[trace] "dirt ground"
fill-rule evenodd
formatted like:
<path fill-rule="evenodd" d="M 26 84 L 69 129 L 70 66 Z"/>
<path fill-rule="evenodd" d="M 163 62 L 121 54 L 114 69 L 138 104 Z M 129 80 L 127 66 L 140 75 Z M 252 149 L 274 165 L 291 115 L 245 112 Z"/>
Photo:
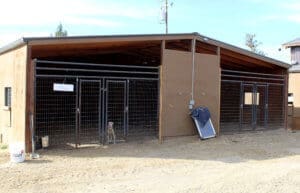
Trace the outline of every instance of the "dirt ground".
<path fill-rule="evenodd" d="M 141 193 L 145 192 L 182 193 L 206 192 L 239 193 L 253 192 L 258 193 L 300 193 L 300 132 L 293 133 L 285 130 L 276 130 L 261 132 L 220 136 L 215 139 L 200 141 L 196 136 L 172 138 L 168 139 L 161 146 L 157 140 L 151 139 L 106 146 L 85 147 L 78 149 L 70 149 L 72 148 L 40 150 L 41 159 L 31 161 L 28 156 L 25 163 L 17 164 L 9 163 L 8 151 L 0 150 L 0 179 L 1 185 L 0 192 L 7 193 L 11 192 L 34 193 L 49 193 L 60 192 L 69 193 L 89 192 L 110 193 L 133 192 Z"/>

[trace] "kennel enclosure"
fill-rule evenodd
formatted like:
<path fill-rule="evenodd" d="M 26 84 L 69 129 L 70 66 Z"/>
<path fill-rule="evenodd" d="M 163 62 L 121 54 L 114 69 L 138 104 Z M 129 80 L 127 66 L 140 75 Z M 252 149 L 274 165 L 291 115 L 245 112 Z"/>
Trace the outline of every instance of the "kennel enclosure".
<path fill-rule="evenodd" d="M 284 101 L 285 93 L 285 87 L 286 75 L 281 75 L 260 73 L 256 73 L 228 70 L 222 70 L 221 93 L 221 118 L 220 123 L 223 132 L 235 132 L 259 130 L 271 129 L 275 129 L 284 127 L 285 119 L 285 105 Z"/>
<path fill-rule="evenodd" d="M 160 143 L 166 137 L 189 135 L 194 135 L 196 130 L 190 117 L 189 106 L 192 100 L 195 106 L 207 106 L 211 113 L 211 119 L 218 135 L 227 132 L 235 132 L 268 129 L 286 127 L 287 86 L 288 64 L 278 61 L 196 33 L 185 34 L 154 34 L 99 36 L 51 37 L 43 37 L 23 38 L 5 47 L 0 49 L 0 105 L 5 107 L 0 111 L 0 139 L 9 143 L 15 141 L 25 143 L 26 151 L 31 151 L 31 129 L 34 125 L 36 137 L 50 135 L 50 144 L 58 145 L 68 143 L 77 145 L 89 143 L 104 143 L 105 139 L 106 125 L 108 121 L 114 121 L 118 140 L 142 139 L 146 136 L 158 137 Z M 11 90 L 11 95 L 5 95 L 5 90 Z M 5 102 L 11 99 L 11 105 L 7 106 Z M 34 124 L 30 124 L 34 115 Z"/>
<path fill-rule="evenodd" d="M 158 67 L 123 66 L 119 65 L 98 64 L 50 61 L 35 60 L 36 69 L 35 90 L 35 96 L 36 100 L 35 109 L 35 133 L 37 138 L 48 135 L 50 138 L 52 145 L 69 143 L 76 145 L 90 143 L 106 143 L 106 131 L 108 122 L 113 122 L 117 140 L 124 140 L 129 137 L 148 136 L 157 136 L 158 132 L 158 101 L 159 97 L 158 88 L 158 76 L 159 72 Z M 55 90 L 54 85 L 70 86 L 74 89 L 68 90 Z"/>

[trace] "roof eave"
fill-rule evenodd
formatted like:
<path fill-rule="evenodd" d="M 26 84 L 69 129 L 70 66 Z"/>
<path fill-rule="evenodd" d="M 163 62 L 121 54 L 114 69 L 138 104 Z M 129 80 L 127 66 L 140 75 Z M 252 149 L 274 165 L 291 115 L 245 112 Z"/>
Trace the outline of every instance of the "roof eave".
<path fill-rule="evenodd" d="M 300 70 L 290 70 L 287 72 L 292 73 L 300 73 Z"/>
<path fill-rule="evenodd" d="M 251 57 L 271 63 L 284 68 L 289 68 L 290 65 L 284 62 L 260 55 L 244 49 L 239 47 L 204 36 L 196 32 L 192 33 L 168 34 L 149 34 L 127 35 L 117 35 L 95 36 L 79 36 L 57 37 L 34 37 L 22 38 L 4 47 L 0 48 L 0 55 L 4 53 L 17 48 L 25 44 L 32 45 L 58 44 L 65 43 L 74 43 L 74 41 L 77 43 L 87 43 L 95 41 L 103 42 L 108 41 L 146 41 L 161 40 L 184 39 L 191 39 L 195 38 L 198 40 L 205 42 L 236 52 L 243 54 L 247 56 Z"/>
<path fill-rule="evenodd" d="M 282 47 L 286 49 L 287 48 L 293 47 L 300 46 L 300 38 L 297 38 L 293 40 L 285 43 L 281 45 L 283 46 Z"/>
<path fill-rule="evenodd" d="M 292 43 L 282 44 L 282 47 L 286 49 L 288 48 L 295 47 L 300 47 L 300 42 L 295 42 L 297 43 Z"/>
<path fill-rule="evenodd" d="M 116 35 L 94 36 L 75 36 L 61 37 L 55 38 L 51 37 L 35 38 L 25 38 L 29 45 L 43 45 L 59 44 L 80 43 L 89 43 L 94 42 L 92 43 L 98 42 L 96 43 L 105 42 L 127 41 L 160 41 L 165 40 L 186 39 L 192 39 L 195 35 L 195 33 L 182 33 L 178 34 L 174 33 L 176 34 L 149 34 L 127 35 Z"/>
<path fill-rule="evenodd" d="M 21 38 L 5 46 L 0 48 L 0 55 L 4 54 L 5 53 L 20 47 L 27 44 L 27 41 L 23 38 Z"/>

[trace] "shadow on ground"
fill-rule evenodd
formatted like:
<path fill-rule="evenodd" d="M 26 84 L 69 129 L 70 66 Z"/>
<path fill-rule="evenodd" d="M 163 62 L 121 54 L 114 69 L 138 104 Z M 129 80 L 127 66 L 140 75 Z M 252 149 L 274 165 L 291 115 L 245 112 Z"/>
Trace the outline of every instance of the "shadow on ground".
<path fill-rule="evenodd" d="M 211 160 L 229 163 L 245 162 L 251 160 L 263 160 L 279 158 L 283 158 L 289 156 L 300 155 L 300 132 L 293 132 L 280 129 L 281 130 L 265 131 L 260 132 L 226 135 L 222 135 L 216 138 L 207 140 L 201 140 L 196 136 L 169 138 L 165 140 L 163 144 L 160 144 L 157 139 L 139 139 L 123 143 L 109 145 L 105 146 L 101 145 L 96 145 L 82 146 L 77 149 L 65 146 L 50 148 L 37 151 L 40 155 L 46 159 L 49 156 L 63 156 L 81 158 L 109 157 L 116 158 L 148 158 L 171 159 L 200 160 Z M 32 161 L 32 163 L 37 163 L 39 162 Z"/>

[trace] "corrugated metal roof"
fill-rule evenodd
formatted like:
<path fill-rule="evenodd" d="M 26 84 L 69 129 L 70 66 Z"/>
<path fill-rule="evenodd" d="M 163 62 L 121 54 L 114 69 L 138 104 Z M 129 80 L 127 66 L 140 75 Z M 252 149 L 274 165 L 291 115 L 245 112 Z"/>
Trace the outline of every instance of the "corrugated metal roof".
<path fill-rule="evenodd" d="M 284 62 L 268 57 L 257 54 L 250 51 L 227 43 L 204 36 L 196 32 L 193 33 L 187 33 L 165 34 L 155 34 L 121 35 L 113 35 L 91 36 L 78 36 L 56 37 L 25 37 L 18 40 L 4 47 L 0 48 L 0 55 L 4 53 L 26 44 L 32 44 L 36 45 L 43 44 L 58 44 L 67 42 L 72 43 L 83 43 L 86 41 L 112 41 L 112 40 L 116 41 L 120 40 L 133 41 L 137 39 L 141 41 L 154 40 L 179 39 L 183 39 L 187 38 L 190 39 L 195 38 L 200 41 L 204 41 L 204 42 L 237 52 L 254 58 L 280 66 L 288 69 L 290 65 Z"/>
<path fill-rule="evenodd" d="M 26 41 L 45 40 L 65 40 L 92 39 L 106 39 L 117 38 L 115 39 L 122 38 L 143 38 L 145 39 L 153 37 L 167 37 L 186 36 L 191 36 L 198 35 L 197 31 L 192 33 L 178 33 L 160 34 L 127 34 L 109 35 L 97 35 L 79 36 L 74 36 L 56 37 L 24 37 L 25 42 Z"/>
<path fill-rule="evenodd" d="M 300 46 L 300 38 L 297 38 L 293 40 L 283 44 L 282 46 L 286 48 L 297 46 Z"/>

